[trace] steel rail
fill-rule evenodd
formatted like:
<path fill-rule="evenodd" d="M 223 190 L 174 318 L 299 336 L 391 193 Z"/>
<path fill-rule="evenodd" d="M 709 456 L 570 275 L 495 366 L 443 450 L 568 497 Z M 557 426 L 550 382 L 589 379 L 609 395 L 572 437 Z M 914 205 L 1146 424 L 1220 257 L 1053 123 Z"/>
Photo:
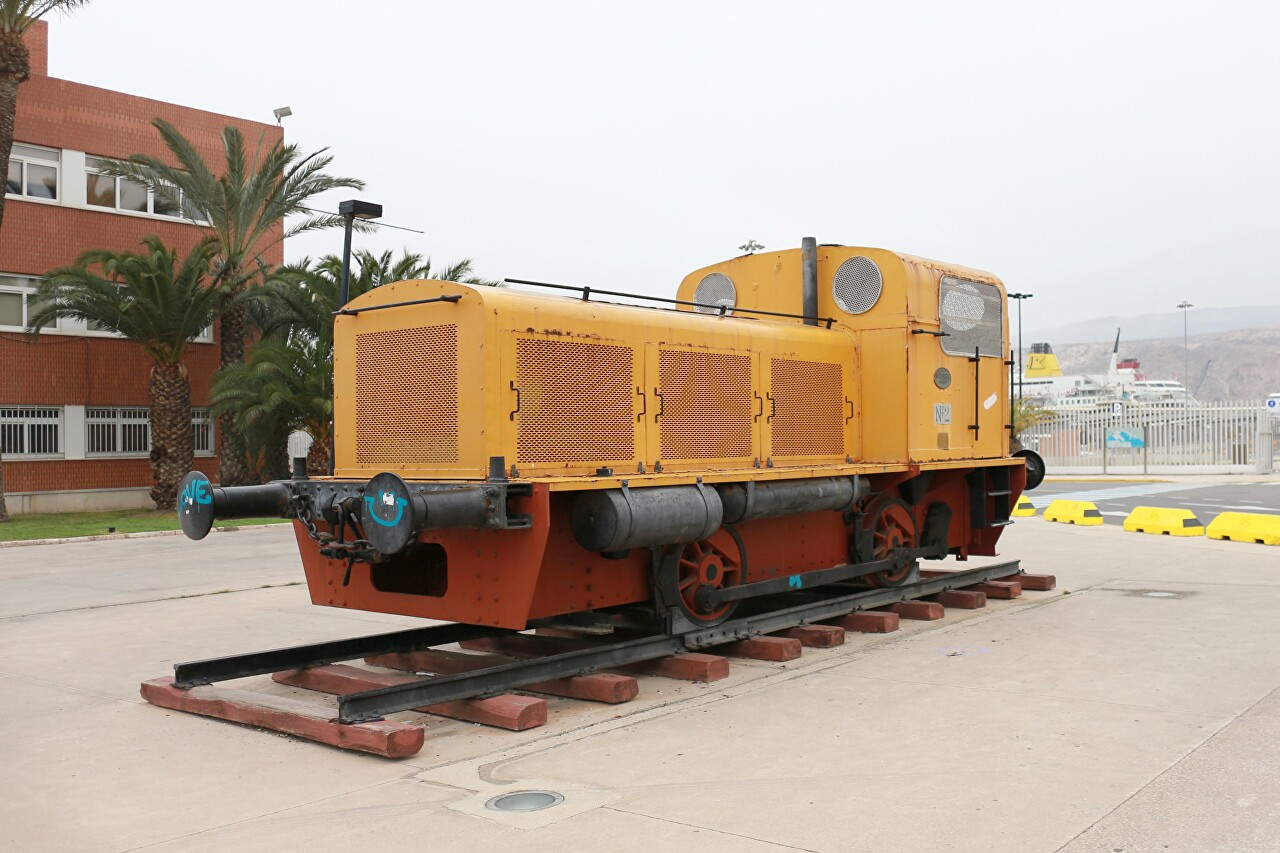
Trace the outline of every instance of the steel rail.
<path fill-rule="evenodd" d="M 657 635 L 447 676 L 439 676 L 339 697 L 339 723 L 374 721 L 389 713 L 465 698 L 490 695 L 540 681 L 591 673 L 597 670 L 654 659 L 784 629 L 861 610 L 907 600 L 1018 573 L 1019 560 L 954 572 L 895 588 L 869 590 L 808 602 L 769 612 L 742 617 L 711 628 L 702 628 L 674 635 Z"/>
<path fill-rule="evenodd" d="M 1014 576 L 1019 569 L 1020 561 L 1011 561 L 946 574 L 899 587 L 862 591 L 732 620 L 711 628 L 692 631 L 682 635 L 684 642 L 692 650 L 712 645 L 769 633 L 866 609 L 897 603 L 983 582 L 992 578 Z"/>
<path fill-rule="evenodd" d="M 474 671 L 427 678 L 414 682 L 340 696 L 338 722 L 349 723 L 376 720 L 389 713 L 461 699 L 495 694 L 527 684 L 554 679 L 594 673 L 599 669 L 654 659 L 688 651 L 681 636 L 657 635 L 593 648 L 516 662 Z"/>
<path fill-rule="evenodd" d="M 352 638 L 175 664 L 175 686 L 182 689 L 250 676 L 315 666 L 381 654 L 423 650 L 436 646 L 469 640 L 511 634 L 512 630 L 485 626 L 452 623 L 377 635 Z"/>

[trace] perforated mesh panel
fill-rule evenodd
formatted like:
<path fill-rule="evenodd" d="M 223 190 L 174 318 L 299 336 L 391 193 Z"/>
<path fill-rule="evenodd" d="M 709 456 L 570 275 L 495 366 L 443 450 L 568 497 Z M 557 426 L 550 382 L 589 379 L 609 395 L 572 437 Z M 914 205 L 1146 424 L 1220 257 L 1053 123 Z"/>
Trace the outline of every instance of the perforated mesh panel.
<path fill-rule="evenodd" d="M 356 335 L 356 462 L 393 468 L 403 465 L 426 465 L 458 462 L 457 361 L 457 326 L 449 324 Z"/>
<path fill-rule="evenodd" d="M 668 459 L 751 458 L 753 449 L 753 405 L 751 356 L 663 349 L 659 354 L 659 367 L 662 416 L 658 419 L 661 458 Z"/>
<path fill-rule="evenodd" d="M 846 260 L 838 267 L 833 280 L 832 291 L 835 302 L 844 311 L 851 314 L 862 314 L 874 307 L 882 292 L 883 283 L 881 273 L 877 265 L 867 257 L 857 256 Z"/>
<path fill-rule="evenodd" d="M 972 356 L 976 346 L 981 356 L 1004 357 L 1001 291 L 994 285 L 975 282 L 944 275 L 940 283 L 940 297 L 939 310 L 941 330 L 948 334 L 940 339 L 943 350 L 948 354 Z"/>
<path fill-rule="evenodd" d="M 635 430 L 633 370 L 633 351 L 630 347 L 555 340 L 521 339 L 516 342 L 517 363 L 516 382 L 520 390 L 517 445 L 517 460 L 524 463 L 586 461 L 627 461 L 635 459 Z"/>
<path fill-rule="evenodd" d="M 711 273 L 704 277 L 697 286 L 694 293 L 693 301 L 702 304 L 694 310 L 700 313 L 719 314 L 717 308 L 704 306 L 724 306 L 730 309 L 736 306 L 736 289 L 731 279 L 726 275 L 719 273 Z M 730 310 L 725 314 L 732 314 Z"/>
<path fill-rule="evenodd" d="M 783 359 L 771 359 L 771 392 L 775 404 L 765 410 L 775 412 L 772 422 L 772 456 L 844 456 L 844 420 L 846 413 L 843 391 L 843 369 L 841 364 L 812 362 Z"/>

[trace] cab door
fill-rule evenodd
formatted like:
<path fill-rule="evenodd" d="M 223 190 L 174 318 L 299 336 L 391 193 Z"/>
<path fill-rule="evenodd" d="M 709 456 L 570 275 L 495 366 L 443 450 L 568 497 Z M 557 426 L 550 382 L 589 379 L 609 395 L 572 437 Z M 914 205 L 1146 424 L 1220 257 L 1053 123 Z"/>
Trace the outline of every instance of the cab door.
<path fill-rule="evenodd" d="M 912 388 L 911 458 L 921 461 L 960 458 L 990 458 L 1004 455 L 1009 414 L 1007 353 L 1004 319 L 1004 293 L 997 285 L 943 275 L 938 284 L 937 327 L 922 325 L 910 335 L 908 380 Z"/>

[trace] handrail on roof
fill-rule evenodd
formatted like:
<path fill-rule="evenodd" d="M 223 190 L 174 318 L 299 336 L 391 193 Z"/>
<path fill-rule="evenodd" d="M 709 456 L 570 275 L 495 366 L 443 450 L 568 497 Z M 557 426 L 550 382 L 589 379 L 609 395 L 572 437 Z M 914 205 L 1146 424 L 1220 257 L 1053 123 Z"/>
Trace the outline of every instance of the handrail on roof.
<path fill-rule="evenodd" d="M 518 284 L 581 292 L 583 301 L 589 301 L 592 293 L 605 295 L 646 300 L 680 306 L 688 306 L 714 309 L 722 317 L 727 315 L 729 311 L 735 312 L 804 320 L 811 320 L 826 324 L 826 328 L 831 329 L 836 318 L 795 314 L 688 301 L 631 293 L 591 288 L 587 286 L 576 286 L 509 278 L 505 278 L 503 283 Z"/>

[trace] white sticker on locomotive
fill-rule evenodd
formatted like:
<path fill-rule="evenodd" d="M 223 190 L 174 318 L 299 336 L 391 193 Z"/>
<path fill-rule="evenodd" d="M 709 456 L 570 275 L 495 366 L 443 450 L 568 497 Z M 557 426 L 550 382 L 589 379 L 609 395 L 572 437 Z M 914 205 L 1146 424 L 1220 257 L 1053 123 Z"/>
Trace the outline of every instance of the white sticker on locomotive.
<path fill-rule="evenodd" d="M 934 414 L 935 424 L 942 425 L 951 423 L 951 404 L 947 403 L 936 403 L 934 407 Z"/>
<path fill-rule="evenodd" d="M 997 401 L 997 395 L 993 393 L 985 400 L 983 405 L 985 410 L 988 410 L 994 406 Z"/>

